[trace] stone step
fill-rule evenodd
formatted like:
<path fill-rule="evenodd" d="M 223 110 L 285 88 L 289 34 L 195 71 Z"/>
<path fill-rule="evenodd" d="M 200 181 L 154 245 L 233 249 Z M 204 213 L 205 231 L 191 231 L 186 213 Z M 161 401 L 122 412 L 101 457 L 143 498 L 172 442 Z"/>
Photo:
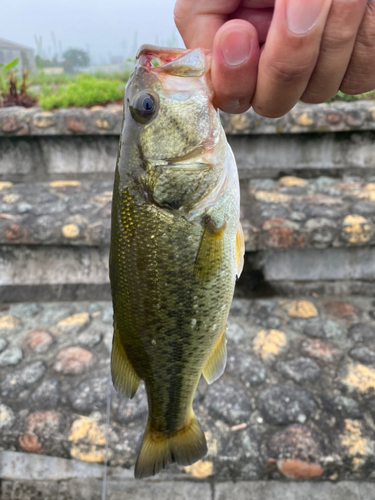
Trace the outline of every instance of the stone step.
<path fill-rule="evenodd" d="M 323 177 L 308 179 L 290 176 L 285 176 L 277 180 L 269 179 L 256 179 L 241 182 L 241 216 L 247 251 L 255 251 L 272 249 L 307 248 L 323 249 L 330 248 L 355 248 L 375 245 L 375 177 L 365 181 L 356 177 L 335 178 Z M 112 190 L 112 181 L 87 181 L 61 180 L 47 183 L 22 184 L 0 183 L 0 245 L 51 245 L 100 247 L 109 245 Z"/>
<path fill-rule="evenodd" d="M 209 387 L 202 379 L 194 401 L 195 410 L 208 439 L 209 452 L 205 459 L 192 467 L 172 466 L 157 479 L 171 481 L 175 479 L 252 480 L 288 478 L 295 479 L 374 480 L 375 418 L 375 319 L 373 298 L 356 297 L 343 300 L 313 299 L 290 300 L 283 298 L 260 300 L 234 299 L 228 323 L 228 361 L 225 375 Z M 112 330 L 112 308 L 109 302 L 64 302 L 3 305 L 0 314 L 0 449 L 40 454 L 86 462 L 102 463 L 105 455 L 107 398 L 110 394 L 110 426 L 108 434 L 109 466 L 132 471 L 136 457 L 138 446 L 147 418 L 146 398 L 143 386 L 132 401 L 117 395 L 108 383 Z M 65 479 L 74 472 L 65 466 Z M 36 470 L 43 471 L 43 466 L 35 461 Z"/>
<path fill-rule="evenodd" d="M 299 177 L 285 176 L 279 179 L 241 180 L 241 217 L 248 255 L 244 272 L 237 289 L 243 293 L 257 293 L 295 295 L 316 293 L 370 295 L 375 293 L 375 184 L 374 179 L 364 180 L 357 177 L 332 178 L 324 177 L 306 179 Z M 61 180 L 48 183 L 20 184 L 0 183 L 0 300 L 7 302 L 15 300 L 46 300 L 109 299 L 108 262 L 112 189 L 112 181 L 93 181 Z"/>
<path fill-rule="evenodd" d="M 286 173 L 296 175 L 341 175 L 345 172 L 352 175 L 375 175 L 375 152 L 373 146 L 375 139 L 375 103 L 371 101 L 360 101 L 351 103 L 339 102 L 316 105 L 299 104 L 285 116 L 275 119 L 261 117 L 251 110 L 241 115 L 221 115 L 223 125 L 235 155 L 241 178 L 268 177 L 274 178 Z M 96 106 L 89 110 L 73 108 L 47 112 L 38 109 L 6 108 L 0 109 L 0 180 L 19 182 L 58 180 L 64 178 L 87 179 L 110 179 L 113 175 L 117 155 L 122 116 L 122 106 Z"/>

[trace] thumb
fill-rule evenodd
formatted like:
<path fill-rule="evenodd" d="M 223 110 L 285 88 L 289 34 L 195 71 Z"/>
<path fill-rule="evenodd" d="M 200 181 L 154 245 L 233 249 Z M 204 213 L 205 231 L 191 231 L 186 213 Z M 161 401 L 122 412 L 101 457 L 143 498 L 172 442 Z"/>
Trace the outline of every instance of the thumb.
<path fill-rule="evenodd" d="M 259 56 L 259 45 L 257 32 L 253 25 L 246 21 L 237 19 L 226 22 L 218 31 L 215 36 L 213 46 L 213 57 L 211 73 L 215 94 L 214 104 L 227 113 L 241 113 L 247 110 L 250 106 L 256 85 Z"/>

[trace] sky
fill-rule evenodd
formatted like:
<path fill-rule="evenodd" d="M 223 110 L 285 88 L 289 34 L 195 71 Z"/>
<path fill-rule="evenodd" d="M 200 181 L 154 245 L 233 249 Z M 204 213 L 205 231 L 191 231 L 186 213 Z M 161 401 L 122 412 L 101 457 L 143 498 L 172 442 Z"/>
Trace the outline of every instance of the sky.
<path fill-rule="evenodd" d="M 139 46 L 144 43 L 173 45 L 179 47 L 184 46 L 173 21 L 173 11 L 175 0 L 62 0 L 58 1 L 44 0 L 0 0 L 2 22 L 0 28 L 0 38 L 25 45 L 37 51 L 36 36 L 41 43 L 42 50 L 45 56 L 52 56 L 55 52 L 54 46 L 61 47 L 63 51 L 69 48 L 80 48 L 89 51 L 92 61 L 98 64 L 109 63 L 112 56 L 132 57 L 135 45 Z M 57 41 L 54 45 L 53 38 Z"/>

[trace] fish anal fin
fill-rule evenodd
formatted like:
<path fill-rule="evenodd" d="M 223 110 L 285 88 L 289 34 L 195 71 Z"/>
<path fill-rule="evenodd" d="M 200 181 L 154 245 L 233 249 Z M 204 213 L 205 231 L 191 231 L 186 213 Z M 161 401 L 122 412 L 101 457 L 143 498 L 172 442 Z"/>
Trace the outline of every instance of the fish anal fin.
<path fill-rule="evenodd" d="M 227 357 L 225 329 L 220 336 L 211 353 L 202 372 L 204 377 L 208 384 L 212 383 L 220 377 L 223 373 L 225 369 Z"/>
<path fill-rule="evenodd" d="M 239 221 L 236 236 L 236 271 L 237 279 L 241 275 L 243 268 L 244 264 L 245 244 L 244 235 L 241 223 Z"/>
<path fill-rule="evenodd" d="M 192 410 L 188 424 L 181 429 L 168 434 L 162 434 L 152 430 L 150 421 L 148 422 L 142 443 L 141 449 L 135 466 L 135 470 L 134 474 L 136 478 L 144 478 L 152 476 L 158 473 L 170 463 L 176 462 L 181 465 L 191 465 L 205 456 L 207 452 L 207 445 L 205 437 L 200 425 Z"/>
<path fill-rule="evenodd" d="M 136 373 L 127 356 L 124 348 L 121 342 L 119 334 L 115 327 L 111 358 L 111 371 L 113 384 L 116 390 L 129 398 L 134 398 L 141 380 Z"/>
<path fill-rule="evenodd" d="M 210 217 L 206 216 L 203 221 L 204 223 L 204 228 L 195 264 L 195 276 L 199 282 L 204 282 L 214 277 L 221 266 L 223 261 L 224 245 L 224 234 L 226 227 L 226 221 L 218 228 Z"/>

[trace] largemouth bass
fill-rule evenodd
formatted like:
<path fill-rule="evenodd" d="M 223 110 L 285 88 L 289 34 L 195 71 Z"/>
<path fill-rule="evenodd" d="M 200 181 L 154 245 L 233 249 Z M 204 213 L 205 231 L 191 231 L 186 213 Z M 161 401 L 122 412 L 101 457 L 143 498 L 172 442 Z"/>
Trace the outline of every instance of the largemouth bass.
<path fill-rule="evenodd" d="M 141 478 L 154 475 L 172 461 L 187 466 L 202 458 L 208 452 L 205 437 L 192 409 L 192 402 L 201 374 L 210 384 L 223 374 L 226 361 L 226 324 L 236 279 L 242 270 L 244 249 L 243 233 L 239 221 L 239 185 L 236 165 L 217 112 L 212 103 L 213 91 L 210 81 L 211 52 L 203 50 L 164 49 L 151 46 L 142 46 L 138 54 L 136 67 L 126 86 L 125 97 L 125 112 L 114 184 L 110 262 L 110 275 L 114 313 L 114 332 L 111 364 L 113 382 L 116 389 L 132 399 L 142 379 L 145 384 L 148 399 L 149 417 L 135 469 L 135 476 Z"/>

